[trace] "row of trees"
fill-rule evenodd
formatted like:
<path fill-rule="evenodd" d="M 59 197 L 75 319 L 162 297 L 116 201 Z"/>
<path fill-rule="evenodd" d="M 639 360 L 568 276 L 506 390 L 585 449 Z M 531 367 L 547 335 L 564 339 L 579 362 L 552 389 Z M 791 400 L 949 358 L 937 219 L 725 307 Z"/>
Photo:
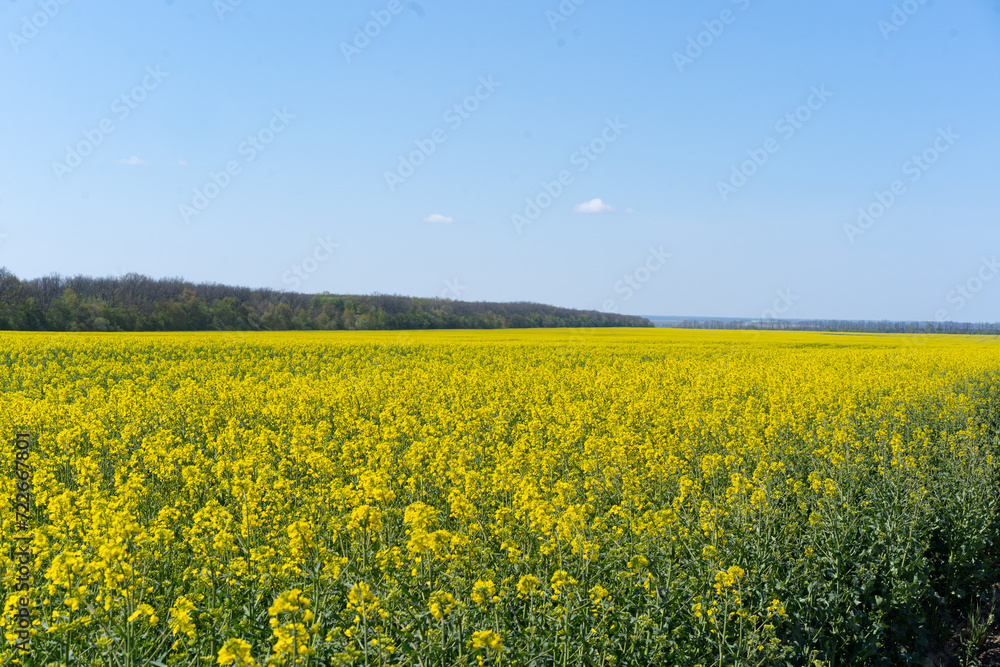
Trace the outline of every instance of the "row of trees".
<path fill-rule="evenodd" d="M 361 296 L 321 294 L 304 294 L 212 284 L 194 284 L 179 278 L 155 279 L 132 273 L 119 278 L 62 277 L 57 274 L 31 280 L 21 280 L 5 268 L 0 268 L 0 329 L 15 330 L 78 331 L 275 330 L 390 329 L 653 326 L 651 322 L 640 317 L 567 309 L 531 303 L 501 303 L 469 302 L 384 295 Z"/>
<path fill-rule="evenodd" d="M 1000 323 L 939 322 L 921 321 L 864 321 L 842 320 L 785 320 L 779 319 L 761 320 L 702 320 L 660 321 L 656 325 L 663 327 L 704 329 L 748 329 L 872 333 L 927 334 L 939 334 L 943 333 L 975 335 L 1000 335 Z"/>

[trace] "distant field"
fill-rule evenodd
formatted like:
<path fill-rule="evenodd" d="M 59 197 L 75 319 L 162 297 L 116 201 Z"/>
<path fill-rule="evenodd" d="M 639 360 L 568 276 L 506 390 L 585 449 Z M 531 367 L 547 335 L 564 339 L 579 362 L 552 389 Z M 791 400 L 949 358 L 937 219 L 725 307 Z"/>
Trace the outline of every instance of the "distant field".
<path fill-rule="evenodd" d="M 919 660 L 987 590 L 996 566 L 1000 387 L 1000 349 L 991 338 L 647 329 L 558 330 L 123 334 L 0 333 L 0 395 L 3 623 L 6 639 L 0 663 L 36 665 L 354 664 L 373 665 L 887 665 Z M 31 654 L 17 652 L 19 616 L 29 618 Z"/>

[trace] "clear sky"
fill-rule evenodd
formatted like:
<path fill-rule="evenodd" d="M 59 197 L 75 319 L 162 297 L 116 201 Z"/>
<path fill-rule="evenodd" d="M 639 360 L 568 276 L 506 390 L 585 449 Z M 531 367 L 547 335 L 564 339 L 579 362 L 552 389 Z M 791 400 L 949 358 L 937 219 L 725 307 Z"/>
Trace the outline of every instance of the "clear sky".
<path fill-rule="evenodd" d="M 467 300 L 527 301 L 645 315 L 882 319 L 1000 321 L 1000 96 L 1000 0 L 852 0 L 818 3 L 795 0 L 678 0 L 674 2 L 381 0 L 358 2 L 4 0 L 0 2 L 0 263 L 19 276 L 129 273 L 309 292 L 442 296 Z"/>

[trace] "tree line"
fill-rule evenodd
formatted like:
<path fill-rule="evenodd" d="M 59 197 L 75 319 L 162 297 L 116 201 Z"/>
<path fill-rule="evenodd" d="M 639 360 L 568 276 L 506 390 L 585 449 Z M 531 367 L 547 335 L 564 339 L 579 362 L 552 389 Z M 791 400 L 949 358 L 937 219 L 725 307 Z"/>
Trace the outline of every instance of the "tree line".
<path fill-rule="evenodd" d="M 504 303 L 470 302 L 376 294 L 370 296 L 296 293 L 210 283 L 194 284 L 179 278 L 155 279 L 134 273 L 118 277 L 95 278 L 87 276 L 63 277 L 57 274 L 23 281 L 5 268 L 0 268 L 0 330 L 69 331 L 327 330 L 348 330 L 565 327 L 652 327 L 651 321 L 641 317 L 562 308 L 527 302 Z"/>
<path fill-rule="evenodd" d="M 725 320 L 680 320 L 658 321 L 655 326 L 671 328 L 712 329 L 739 329 L 868 333 L 931 334 L 1000 335 L 1000 323 L 980 323 L 940 321 L 880 321 L 858 320 L 789 320 L 777 319 Z"/>

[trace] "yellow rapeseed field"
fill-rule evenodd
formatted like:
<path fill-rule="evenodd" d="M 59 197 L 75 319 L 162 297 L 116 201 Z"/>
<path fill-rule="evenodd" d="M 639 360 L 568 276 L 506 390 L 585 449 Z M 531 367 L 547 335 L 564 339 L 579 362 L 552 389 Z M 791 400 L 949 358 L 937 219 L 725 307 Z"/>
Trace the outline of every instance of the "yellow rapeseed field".
<path fill-rule="evenodd" d="M 990 338 L 648 330 L 123 334 L 0 333 L 0 400 L 2 531 L 3 664 L 46 665 L 635 665 L 908 664 L 925 654 L 942 622 L 938 610 L 964 609 L 981 594 L 996 561 L 1000 347 Z M 30 496 L 28 512 L 15 511 Z"/>

